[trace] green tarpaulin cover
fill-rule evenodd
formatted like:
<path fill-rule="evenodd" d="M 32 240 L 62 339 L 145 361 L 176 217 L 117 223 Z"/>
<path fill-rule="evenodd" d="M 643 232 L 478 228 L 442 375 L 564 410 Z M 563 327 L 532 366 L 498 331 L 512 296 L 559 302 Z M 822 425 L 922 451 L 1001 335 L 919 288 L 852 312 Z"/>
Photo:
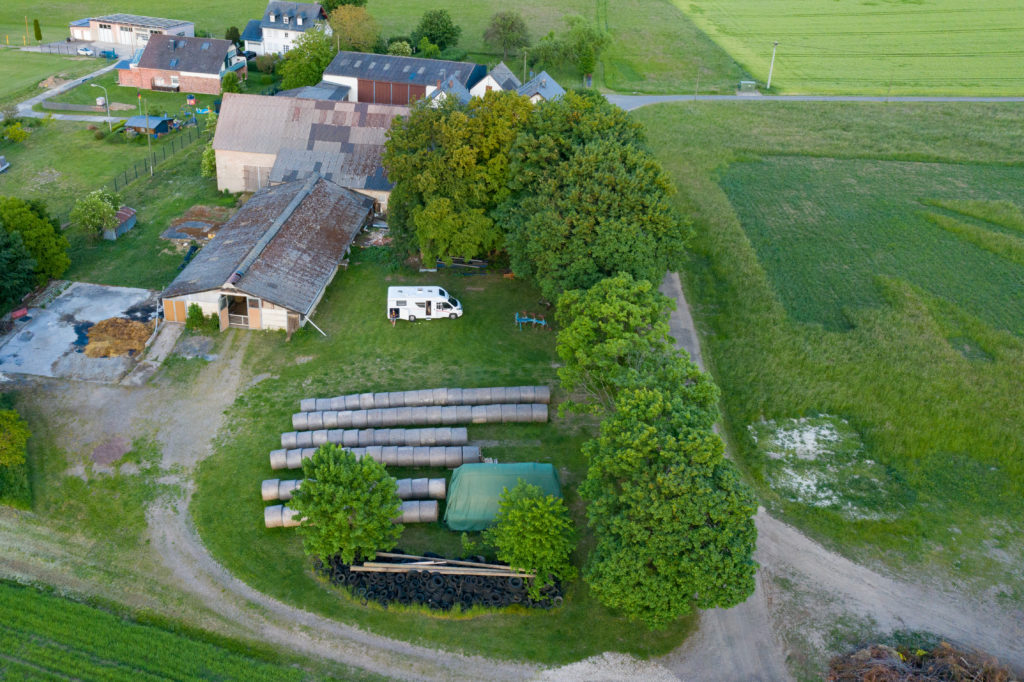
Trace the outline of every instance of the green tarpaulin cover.
<path fill-rule="evenodd" d="M 550 463 L 475 463 L 461 465 L 453 473 L 448 490 L 444 521 L 452 531 L 480 531 L 492 525 L 499 509 L 499 498 L 505 488 L 512 489 L 520 479 L 539 487 L 545 495 L 561 496 L 557 472 Z"/>

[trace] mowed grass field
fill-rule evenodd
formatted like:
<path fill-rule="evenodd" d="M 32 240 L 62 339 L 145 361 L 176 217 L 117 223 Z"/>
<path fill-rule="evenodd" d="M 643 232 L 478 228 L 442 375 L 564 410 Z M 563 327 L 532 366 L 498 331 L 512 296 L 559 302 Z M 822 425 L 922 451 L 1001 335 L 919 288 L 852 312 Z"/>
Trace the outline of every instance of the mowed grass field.
<path fill-rule="evenodd" d="M 704 332 L 705 356 L 722 389 L 726 428 L 731 448 L 770 508 L 856 559 L 881 562 L 919 578 L 926 574 L 1019 606 L 1024 599 L 1024 530 L 1018 522 L 1024 512 L 1024 401 L 1020 400 L 1020 377 L 1024 375 L 1024 333 L 1019 296 L 1024 289 L 1024 132 L 1024 112 L 1012 105 L 776 104 L 753 107 L 735 103 L 647 107 L 635 113 L 678 186 L 677 204 L 698 229 L 691 260 L 681 265 L 693 310 Z"/>
<path fill-rule="evenodd" d="M 12 49 L 0 49 L 0 106 L 21 100 L 43 92 L 38 86 L 40 82 L 54 75 L 69 79 L 78 77 L 100 68 L 100 63 L 94 59 L 25 52 Z"/>
<path fill-rule="evenodd" d="M 674 0 L 676 5 L 763 84 L 768 77 L 773 41 L 779 42 L 772 82 L 772 91 L 791 93 L 881 94 L 1018 95 L 1024 92 L 1024 15 L 1017 0 L 990 0 L 982 3 L 965 0 L 937 0 L 876 3 L 847 0 L 784 0 L 767 3 L 760 0 Z"/>
<path fill-rule="evenodd" d="M 364 262 L 367 253 L 354 252 L 350 268 L 335 279 L 313 319 L 327 334 L 326 339 L 309 327 L 285 343 L 284 334 L 252 334 L 246 364 L 253 374 L 267 378 L 242 393 L 227 413 L 226 426 L 215 443 L 214 454 L 200 466 L 191 510 L 203 542 L 220 563 L 257 590 L 297 606 L 384 634 L 430 646 L 505 659 L 563 664 L 611 650 L 645 657 L 669 652 L 689 634 L 695 619 L 686 617 L 662 631 L 653 632 L 628 622 L 597 603 L 580 580 L 569 586 L 564 606 L 549 611 L 517 609 L 474 613 L 471 617 L 427 613 L 407 607 L 364 605 L 315 577 L 295 529 L 265 529 L 259 487 L 264 478 L 302 478 L 301 470 L 273 471 L 269 465 L 269 451 L 280 447 L 280 433 L 291 430 L 291 418 L 301 398 L 333 396 L 353 392 L 415 389 L 442 386 L 557 385 L 554 349 L 555 333 L 539 329 L 516 330 L 513 320 L 515 311 L 541 312 L 538 292 L 525 282 L 494 275 L 466 277 L 443 273 L 391 272 L 382 265 Z M 552 462 L 558 470 L 564 497 L 583 539 L 574 561 L 581 564 L 592 541 L 586 531 L 584 509 L 575 489 L 586 472 L 580 445 L 597 430 L 590 418 L 559 418 L 554 404 L 548 424 L 469 425 L 470 442 L 483 442 L 483 455 L 501 462 L 520 461 Z M 385 316 L 385 287 L 405 283 L 442 284 L 463 302 L 467 314 L 460 320 L 389 324 Z M 464 555 L 459 534 L 433 523 L 407 525 L 398 546 L 413 553 L 432 551 L 452 557 Z M 450 476 L 449 470 L 396 468 L 394 476 Z"/>

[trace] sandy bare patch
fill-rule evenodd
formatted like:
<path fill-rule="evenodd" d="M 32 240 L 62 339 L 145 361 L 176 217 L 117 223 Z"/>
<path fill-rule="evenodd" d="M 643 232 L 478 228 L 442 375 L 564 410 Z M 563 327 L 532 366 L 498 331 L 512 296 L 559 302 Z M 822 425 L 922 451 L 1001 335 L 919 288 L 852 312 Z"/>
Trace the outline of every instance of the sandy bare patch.
<path fill-rule="evenodd" d="M 131 446 L 127 439 L 119 436 L 117 436 L 102 443 L 94 449 L 91 454 L 91 458 L 94 463 L 102 465 L 108 465 L 117 461 L 130 450 Z"/>

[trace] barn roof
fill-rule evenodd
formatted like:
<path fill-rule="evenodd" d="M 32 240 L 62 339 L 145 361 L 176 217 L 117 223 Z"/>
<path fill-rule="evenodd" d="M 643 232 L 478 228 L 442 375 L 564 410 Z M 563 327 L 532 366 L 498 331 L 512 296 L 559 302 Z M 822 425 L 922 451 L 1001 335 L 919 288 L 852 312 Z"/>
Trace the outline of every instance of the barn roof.
<path fill-rule="evenodd" d="M 140 15 L 117 13 L 92 18 L 96 21 L 131 25 L 150 28 L 169 28 L 192 23 L 190 21 L 161 18 Z"/>
<path fill-rule="evenodd" d="M 486 74 L 486 67 L 473 63 L 357 52 L 342 51 L 337 54 L 324 72 L 324 76 L 342 76 L 364 80 L 421 85 L 433 85 L 448 78 L 453 78 L 469 89 Z"/>
<path fill-rule="evenodd" d="M 160 296 L 165 298 L 220 289 L 229 284 L 242 293 L 257 297 L 302 314 L 309 314 L 320 293 L 329 283 L 346 251 L 360 230 L 372 215 L 373 200 L 314 174 L 305 180 L 272 186 L 255 193 L 196 256 Z"/>
<path fill-rule="evenodd" d="M 218 75 L 224 65 L 228 51 L 233 45 L 232 41 L 220 39 L 174 36 L 158 34 L 151 36 L 138 63 L 138 67 L 155 69 Z"/>

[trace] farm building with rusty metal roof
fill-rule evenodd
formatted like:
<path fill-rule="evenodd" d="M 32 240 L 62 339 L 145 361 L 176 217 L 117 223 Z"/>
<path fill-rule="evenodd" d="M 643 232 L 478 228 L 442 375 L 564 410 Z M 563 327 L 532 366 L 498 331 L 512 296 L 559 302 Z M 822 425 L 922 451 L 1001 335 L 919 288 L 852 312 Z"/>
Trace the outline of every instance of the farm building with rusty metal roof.
<path fill-rule="evenodd" d="M 216 156 L 218 188 L 234 192 L 255 190 L 277 183 L 303 179 L 314 172 L 333 182 L 371 197 L 377 201 L 379 211 L 384 209 L 393 184 L 387 181 L 381 160 L 387 133 L 394 117 L 409 113 L 407 107 L 291 97 L 271 97 L 228 93 L 224 98 L 213 143 Z"/>
<path fill-rule="evenodd" d="M 354 238 L 373 218 L 373 199 L 336 184 L 313 172 L 305 179 L 267 187 L 255 193 L 161 294 L 164 316 L 167 321 L 184 323 L 191 304 L 197 304 L 205 316 L 218 315 L 222 332 L 229 327 L 293 331 L 306 323 L 335 275 Z"/>

